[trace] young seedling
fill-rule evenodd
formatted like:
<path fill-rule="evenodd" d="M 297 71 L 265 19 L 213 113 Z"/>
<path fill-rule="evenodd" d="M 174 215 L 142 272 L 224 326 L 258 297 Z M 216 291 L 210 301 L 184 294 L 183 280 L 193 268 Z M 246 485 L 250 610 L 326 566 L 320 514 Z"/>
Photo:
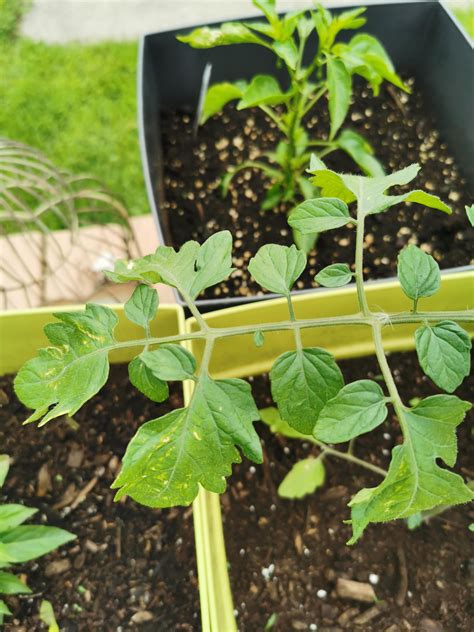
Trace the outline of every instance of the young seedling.
<path fill-rule="evenodd" d="M 215 379 L 208 373 L 215 340 L 257 333 L 256 345 L 264 344 L 266 332 L 293 331 L 295 345 L 277 358 L 270 372 L 272 394 L 280 417 L 293 431 L 312 436 L 327 456 L 337 456 L 378 472 L 383 480 L 377 487 L 362 489 L 350 502 L 353 535 L 349 543 L 356 542 L 368 524 L 403 518 L 440 506 L 469 502 L 473 494 L 461 477 L 442 466 L 453 467 L 456 459 L 456 429 L 472 405 L 451 394 L 469 373 L 471 340 L 459 323 L 474 323 L 474 311 L 420 311 L 420 301 L 438 291 L 441 275 L 436 260 L 415 246 L 409 246 L 399 253 L 398 272 L 401 287 L 412 302 L 412 311 L 390 314 L 371 310 L 367 301 L 363 270 L 364 225 L 366 217 L 405 202 L 415 202 L 449 213 L 450 209 L 435 195 L 416 190 L 393 196 L 386 193 L 391 186 L 408 184 L 419 172 L 416 164 L 390 175 L 372 178 L 334 173 L 316 158 L 311 162 L 312 180 L 324 197 L 306 201 L 292 212 L 289 221 L 303 232 L 319 232 L 351 224 L 356 230 L 354 271 L 359 309 L 355 314 L 297 320 L 290 291 L 306 266 L 306 255 L 294 246 L 264 245 L 250 261 L 248 270 L 262 287 L 287 298 L 289 320 L 251 325 L 211 327 L 196 308 L 195 298 L 206 288 L 219 283 L 233 272 L 231 265 L 232 238 L 228 231 L 216 233 L 201 245 L 191 240 L 178 251 L 161 245 L 153 254 L 130 261 L 119 261 L 109 276 L 118 283 L 136 281 L 140 283 L 125 307 L 126 316 L 145 330 L 142 340 L 116 341 L 113 331 L 118 319 L 112 308 L 88 304 L 84 312 L 57 314 L 59 322 L 46 326 L 45 333 L 53 345 L 25 364 L 15 379 L 15 391 L 22 402 L 35 410 L 26 422 L 39 421 L 41 425 L 63 415 L 72 415 L 107 382 L 110 350 L 137 347 L 137 355 L 129 366 L 131 383 L 156 402 L 167 397 L 169 380 L 191 381 L 194 389 L 188 405 L 142 425 L 128 447 L 116 482 L 117 499 L 126 495 L 152 508 L 191 504 L 201 486 L 212 492 L 223 493 L 234 462 L 240 462 L 242 453 L 257 464 L 262 461 L 262 446 L 253 424 L 260 417 L 247 382 L 241 379 Z M 332 355 L 320 347 L 304 347 L 302 330 L 328 327 L 366 327 L 372 338 L 383 382 L 366 379 L 346 384 Z M 422 369 L 438 387 L 448 393 L 428 397 L 411 405 L 402 401 L 384 350 L 383 328 L 415 322 L 415 345 Z M 403 442 L 393 449 L 388 472 L 329 445 L 347 442 L 382 425 L 391 406 L 400 424 Z M 195 318 L 198 331 L 162 337 L 151 337 L 149 323 L 156 317 L 158 305 L 155 282 L 178 288 Z M 200 365 L 188 350 L 176 343 L 195 339 L 204 343 Z"/>
<path fill-rule="evenodd" d="M 253 0 L 253 4 L 262 11 L 265 22 L 231 22 L 215 28 L 203 27 L 195 29 L 188 35 L 182 35 L 177 38 L 195 48 L 205 49 L 236 44 L 251 44 L 263 47 L 274 55 L 277 66 L 284 66 L 288 76 L 287 87 L 283 88 L 275 76 L 258 74 L 249 81 L 224 82 L 211 85 L 206 94 L 200 114 L 200 124 L 204 123 L 231 101 L 237 101 L 237 110 L 258 107 L 275 124 L 283 138 L 273 151 L 262 153 L 263 160 L 249 160 L 229 169 L 222 182 L 223 193 L 227 194 L 232 178 L 242 169 L 253 168 L 263 171 L 272 183 L 261 205 L 264 210 L 272 209 L 283 202 L 293 205 L 298 200 L 315 197 L 317 189 L 303 176 L 311 153 L 315 151 L 320 158 L 338 150 L 345 151 L 366 175 L 381 176 L 384 172 L 369 143 L 360 134 L 350 129 L 342 129 L 351 101 L 353 76 L 358 75 L 367 80 L 376 96 L 384 79 L 406 91 L 407 87 L 396 73 L 388 54 L 376 38 L 366 33 L 354 35 L 348 43 L 336 42 L 340 32 L 357 30 L 365 24 L 364 8 L 351 9 L 334 16 L 320 5 L 311 11 L 295 11 L 281 18 L 276 14 L 276 0 Z M 314 139 L 309 137 L 304 122 L 321 99 L 325 99 L 329 111 L 330 125 L 327 137 Z M 316 235 L 308 233 L 303 235 L 294 229 L 295 244 L 307 253 L 314 247 Z"/>
<path fill-rule="evenodd" d="M 26 525 L 22 524 L 39 510 L 16 504 L 2 504 L 0 508 L 0 595 L 31 594 L 30 588 L 14 574 L 6 570 L 15 564 L 24 563 L 42 556 L 77 537 L 62 529 L 40 525 Z M 0 454 L 0 490 L 3 485 L 9 470 L 9 456 Z M 3 622 L 4 616 L 12 614 L 4 600 L 0 599 L 0 626 Z"/>

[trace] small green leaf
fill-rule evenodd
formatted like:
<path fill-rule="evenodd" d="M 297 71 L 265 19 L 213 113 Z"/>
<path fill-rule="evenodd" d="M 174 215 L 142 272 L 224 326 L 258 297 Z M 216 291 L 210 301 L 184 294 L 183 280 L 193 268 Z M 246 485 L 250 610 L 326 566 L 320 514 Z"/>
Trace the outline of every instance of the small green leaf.
<path fill-rule="evenodd" d="M 172 381 L 179 381 L 189 379 L 194 379 L 194 375 L 196 368 L 196 362 L 192 354 L 179 344 L 163 344 L 157 350 L 144 352 L 140 356 L 145 365 L 152 371 L 153 375 L 161 380 Z"/>
<path fill-rule="evenodd" d="M 293 245 L 289 247 L 272 244 L 267 244 L 260 248 L 257 253 L 249 262 L 248 269 L 254 279 L 264 288 L 275 293 L 285 295 L 289 294 L 295 282 L 305 269 L 306 263 L 306 256 Z"/>
<path fill-rule="evenodd" d="M 418 528 L 422 525 L 423 521 L 423 514 L 422 512 L 418 512 L 406 518 L 407 524 L 407 526 L 409 530 L 414 530 Z"/>
<path fill-rule="evenodd" d="M 467 332 L 462 329 L 455 321 L 444 320 L 433 326 L 424 325 L 415 330 L 415 340 L 418 359 L 423 370 L 433 381 L 437 386 L 450 393 L 454 391 L 470 373 L 470 360 L 471 340 Z"/>
<path fill-rule="evenodd" d="M 221 111 L 226 104 L 233 100 L 240 99 L 242 96 L 247 84 L 243 81 L 239 81 L 234 83 L 225 82 L 212 85 L 206 93 L 200 119 L 200 124 L 203 124 L 215 114 Z"/>
<path fill-rule="evenodd" d="M 48 632 L 59 632 L 59 627 L 56 620 L 52 604 L 46 600 L 42 600 L 39 614 L 40 620 L 48 626 Z"/>
<path fill-rule="evenodd" d="M 158 294 L 156 290 L 146 285 L 138 285 L 129 300 L 125 303 L 124 308 L 125 313 L 128 319 L 148 331 L 149 324 L 156 316 L 158 305 Z"/>
<path fill-rule="evenodd" d="M 36 411 L 26 420 L 30 422 L 43 418 L 39 425 L 66 414 L 71 416 L 88 400 L 100 390 L 107 380 L 109 369 L 108 352 L 115 344 L 113 332 L 118 320 L 117 316 L 113 310 L 101 305 L 87 304 L 85 311 L 54 314 L 61 322 L 46 325 L 44 330 L 47 337 L 54 346 L 39 350 L 37 357 L 26 362 L 17 374 L 14 383 L 15 391 L 21 402 Z"/>
<path fill-rule="evenodd" d="M 336 133 L 344 121 L 349 108 L 352 89 L 351 77 L 344 64 L 340 59 L 329 57 L 327 61 L 327 76 L 330 123 L 330 139 L 334 138 Z"/>
<path fill-rule="evenodd" d="M 270 23 L 274 24 L 279 21 L 278 16 L 276 12 L 276 0 L 252 0 L 252 4 L 259 9 L 260 9 Z"/>
<path fill-rule="evenodd" d="M 130 383 L 149 399 L 155 402 L 161 402 L 167 399 L 169 392 L 168 386 L 166 382 L 156 377 L 143 361 L 140 355 L 138 356 L 129 363 L 128 370 Z"/>
<path fill-rule="evenodd" d="M 261 421 L 267 425 L 273 433 L 282 435 L 289 438 L 300 439 L 304 441 L 315 443 L 314 437 L 310 434 L 304 434 L 296 430 L 281 418 L 279 411 L 276 407 L 269 407 L 259 410 Z"/>
<path fill-rule="evenodd" d="M 0 454 L 0 489 L 1 489 L 6 479 L 9 470 L 10 460 L 8 455 L 4 454 Z"/>
<path fill-rule="evenodd" d="M 315 276 L 315 280 L 321 285 L 325 287 L 340 287 L 346 285 L 351 281 L 353 274 L 347 264 L 332 264 L 324 268 Z"/>
<path fill-rule="evenodd" d="M 359 380 L 344 386 L 335 397 L 328 401 L 320 413 L 313 432 L 316 438 L 327 443 L 340 443 L 348 441 L 377 427 L 386 419 L 388 413 L 383 392 L 379 385 L 375 382 L 370 380 Z"/>
<path fill-rule="evenodd" d="M 277 405 L 282 419 L 303 434 L 311 434 L 320 413 L 327 402 L 339 392 L 343 385 L 343 379 L 340 370 L 331 354 L 321 348 L 308 348 L 284 353 L 277 358 L 270 373 L 272 395 Z"/>
<path fill-rule="evenodd" d="M 31 592 L 27 585 L 14 575 L 8 572 L 0 571 L 0 593 L 5 595 L 10 594 L 26 594 Z"/>
<path fill-rule="evenodd" d="M 374 152 L 372 147 L 365 138 L 352 130 L 346 129 L 341 132 L 336 141 L 339 147 L 347 153 L 362 170 L 365 175 L 374 177 L 377 176 L 384 176 L 385 172 L 380 162 L 373 156 Z"/>
<path fill-rule="evenodd" d="M 238 379 L 219 380 L 215 381 L 205 375 L 197 384 L 188 407 L 174 410 L 161 418 L 150 421 L 141 426 L 127 448 L 122 469 L 112 487 L 119 488 L 116 498 L 128 495 L 139 503 L 152 507 L 166 507 L 191 504 L 198 492 L 199 484 L 209 491 L 222 494 L 226 486 L 225 477 L 231 474 L 231 464 L 240 462 L 241 458 L 236 446 L 241 448 L 246 457 L 258 463 L 262 461 L 261 445 L 252 423 L 259 417 L 248 383 Z"/>
<path fill-rule="evenodd" d="M 295 43 L 293 39 L 288 39 L 282 42 L 278 41 L 271 46 L 278 56 L 285 62 L 287 66 L 295 71 L 298 60 L 298 50 Z"/>
<path fill-rule="evenodd" d="M 470 206 L 470 207 L 466 205 L 465 208 L 467 216 L 470 222 L 471 226 L 474 226 L 474 204 Z"/>
<path fill-rule="evenodd" d="M 201 27 L 194 29 L 190 34 L 177 36 L 178 41 L 189 44 L 192 48 L 204 49 L 235 44 L 244 44 L 249 43 L 267 45 L 264 41 L 243 24 L 235 22 L 223 23 L 220 28 Z"/>
<path fill-rule="evenodd" d="M 267 632 L 272 629 L 277 622 L 278 620 L 278 614 L 274 612 L 273 612 L 268 619 L 266 623 L 264 628 L 264 632 Z"/>
<path fill-rule="evenodd" d="M 13 563 L 23 563 L 37 558 L 76 538 L 76 536 L 64 530 L 59 528 L 40 525 L 22 525 L 8 531 L 0 534 L 0 558 L 5 559 Z"/>
<path fill-rule="evenodd" d="M 293 241 L 298 249 L 302 251 L 307 255 L 316 248 L 315 247 L 320 233 L 308 233 L 304 234 L 295 228 L 292 228 Z"/>
<path fill-rule="evenodd" d="M 288 222 L 292 228 L 299 230 L 302 234 L 313 233 L 319 233 L 343 226 L 352 221 L 353 221 L 349 214 L 347 204 L 341 200 L 336 198 L 321 197 L 305 201 L 292 210 L 289 216 Z"/>
<path fill-rule="evenodd" d="M 460 476 L 439 466 L 436 460 L 440 459 L 450 467 L 454 466 L 457 451 L 456 438 L 456 428 L 462 421 L 471 404 L 454 396 L 444 395 L 437 395 L 427 398 L 410 410 L 403 410 L 402 420 L 404 427 L 404 443 L 394 448 L 392 452 L 392 459 L 387 476 L 378 487 L 361 489 L 350 503 L 353 534 L 349 544 L 356 542 L 368 524 L 372 522 L 381 522 L 408 517 L 421 511 L 431 509 L 440 505 L 453 505 L 467 502 L 473 498 L 473 494 Z"/>
<path fill-rule="evenodd" d="M 195 241 L 188 241 L 177 251 L 167 246 L 159 246 L 154 254 L 128 261 L 117 261 L 113 272 L 107 272 L 107 276 L 113 281 L 119 283 L 127 282 L 131 280 L 143 280 L 154 283 L 163 283 L 175 288 L 192 299 L 196 298 L 204 289 L 222 281 L 233 272 L 231 251 L 232 247 L 232 237 L 229 231 L 220 231 L 211 236 L 201 246 Z"/>
<path fill-rule="evenodd" d="M 5 504 L 0 506 L 0 534 L 8 530 L 20 525 L 34 515 L 38 510 L 34 508 L 29 508 L 19 504 Z"/>
<path fill-rule="evenodd" d="M 277 80 L 273 76 L 267 75 L 256 75 L 251 81 L 244 91 L 242 98 L 237 105 L 237 109 L 240 110 L 261 105 L 275 105 L 285 102 L 290 96 L 282 92 Z"/>
<path fill-rule="evenodd" d="M 0 625 L 2 622 L 3 615 L 12 615 L 12 613 L 9 609 L 7 605 L 4 601 L 0 599 Z"/>
<path fill-rule="evenodd" d="M 254 343 L 256 347 L 262 347 L 264 343 L 264 335 L 262 331 L 258 330 L 256 330 L 254 334 Z"/>
<path fill-rule="evenodd" d="M 411 244 L 401 251 L 398 257 L 398 266 L 397 273 L 403 290 L 406 295 L 417 303 L 420 298 L 424 297 L 428 297 L 436 293 L 440 286 L 441 280 L 439 266 L 433 257 L 423 251 L 415 245 Z"/>
<path fill-rule="evenodd" d="M 300 461 L 295 464 L 285 477 L 278 488 L 278 493 L 280 497 L 292 499 L 298 499 L 312 493 L 318 488 L 324 485 L 325 479 L 325 468 L 322 459 L 309 457 Z"/>

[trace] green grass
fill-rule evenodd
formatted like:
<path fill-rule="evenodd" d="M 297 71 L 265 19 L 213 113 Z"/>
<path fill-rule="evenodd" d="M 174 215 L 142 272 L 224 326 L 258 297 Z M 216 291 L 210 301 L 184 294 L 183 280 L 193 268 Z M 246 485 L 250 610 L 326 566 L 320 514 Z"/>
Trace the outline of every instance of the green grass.
<path fill-rule="evenodd" d="M 453 7 L 453 11 L 471 38 L 474 39 L 474 5 L 464 8 L 459 8 Z"/>
<path fill-rule="evenodd" d="M 77 174 L 87 173 L 100 179 L 114 194 L 123 199 L 131 215 L 143 214 L 148 211 L 139 153 L 136 116 L 136 92 L 135 88 L 137 45 L 129 42 L 117 43 L 50 45 L 20 39 L 0 41 L 0 135 L 33 146 L 40 150 L 57 165 Z"/>

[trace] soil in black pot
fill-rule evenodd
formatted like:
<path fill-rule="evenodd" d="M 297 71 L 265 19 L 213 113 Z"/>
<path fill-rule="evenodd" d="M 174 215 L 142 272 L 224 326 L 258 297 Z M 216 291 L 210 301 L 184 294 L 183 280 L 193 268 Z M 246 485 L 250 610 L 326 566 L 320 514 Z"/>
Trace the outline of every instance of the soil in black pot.
<path fill-rule="evenodd" d="M 191 507 L 155 510 L 138 505 L 128 498 L 115 504 L 110 486 L 117 473 L 126 447 L 139 425 L 182 405 L 181 391 L 172 388 L 169 400 L 161 404 L 152 403 L 130 386 L 126 368 L 114 366 L 105 387 L 75 415 L 76 429 L 63 420 L 54 420 L 42 429 L 21 425 L 27 412 L 18 402 L 12 390 L 12 378 L 0 378 L 0 451 L 14 458 L 6 483 L 0 493 L 0 502 L 17 502 L 40 509 L 31 522 L 43 522 L 66 529 L 77 535 L 77 539 L 39 560 L 18 567 L 34 594 L 6 598 L 14 617 L 5 617 L 5 630 L 28 632 L 45 629 L 37 617 L 42 598 L 51 601 L 61 629 L 70 632 L 145 630 L 195 631 L 200 629 L 198 594 Z"/>
<path fill-rule="evenodd" d="M 326 458 L 326 481 L 324 487 L 303 499 L 293 501 L 279 498 L 277 488 L 296 460 L 320 453 L 315 445 L 272 435 L 264 424 L 258 424 L 264 448 L 264 465 L 256 466 L 245 460 L 234 469 L 228 490 L 222 498 L 225 537 L 236 612 L 240 632 L 261 631 L 270 619 L 276 620 L 271 632 L 288 632 L 294 630 L 386 632 L 456 632 L 472 630 L 474 574 L 472 543 L 474 536 L 468 528 L 474 519 L 473 506 L 466 505 L 450 509 L 411 532 L 404 521 L 369 526 L 359 542 L 349 548 L 346 544 L 351 534 L 351 526 L 342 522 L 349 517 L 348 501 L 359 489 L 376 485 L 382 480 L 378 475 L 341 460 Z M 414 353 L 391 354 L 389 361 L 404 402 L 436 393 L 438 389 L 421 373 Z M 401 440 L 398 424 L 390 413 L 386 422 L 378 429 L 355 440 L 355 454 L 383 468 L 388 467 L 391 449 Z M 459 452 L 456 470 L 468 480 L 474 477 L 472 444 L 469 425 L 466 420 L 458 430 Z M 379 370 L 372 357 L 340 363 L 346 382 L 364 378 L 378 379 Z M 372 588 L 378 600 L 376 604 L 344 598 L 337 591 L 338 579 L 359 581 L 357 596 Z M 253 390 L 259 407 L 272 405 L 267 377 L 252 379 Z M 458 396 L 469 400 L 474 382 L 473 378 L 458 389 Z"/>
<path fill-rule="evenodd" d="M 197 137 L 193 138 L 194 113 L 163 111 L 161 120 L 164 163 L 164 213 L 167 217 L 173 246 L 179 246 L 190 239 L 202 241 L 218 230 L 229 229 L 234 237 L 234 264 L 238 269 L 229 280 L 204 292 L 203 298 L 241 297 L 262 292 L 261 288 L 251 280 L 246 268 L 249 258 L 265 243 L 292 244 L 292 234 L 287 222 L 288 207 L 281 206 L 270 211 L 262 211 L 260 206 L 269 183 L 259 170 L 245 170 L 235 177 L 228 196 L 223 199 L 219 189 L 220 180 L 227 168 L 249 159 L 259 159 L 262 152 L 273 149 L 280 137 L 273 122 L 269 122 L 259 110 L 253 109 L 238 112 L 231 104 L 200 128 Z M 409 96 L 390 86 L 384 86 L 379 97 L 374 97 L 369 89 L 356 82 L 354 98 L 346 124 L 365 136 L 374 148 L 376 155 L 389 173 L 418 161 L 422 168 L 415 181 L 399 189 L 422 188 L 439 196 L 454 208 L 451 216 L 416 204 L 401 205 L 380 215 L 370 216 L 366 223 L 365 273 L 372 279 L 389 277 L 396 274 L 397 253 L 408 243 L 414 243 L 435 256 L 443 269 L 471 263 L 472 255 L 468 246 L 474 235 L 465 215 L 464 206 L 472 202 L 466 183 L 447 146 L 437 131 L 436 122 L 429 113 L 429 95 L 423 95 L 411 79 L 412 92 Z M 308 257 L 308 267 L 297 284 L 298 289 L 315 287 L 314 275 L 325 266 L 337 262 L 353 263 L 355 231 L 347 227 L 321 234 L 315 250 Z M 307 116 L 306 127 L 311 138 L 326 139 L 329 125 L 326 107 L 322 105 Z M 325 159 L 329 167 L 341 172 L 358 172 L 353 162 L 343 152 L 336 152 Z"/>

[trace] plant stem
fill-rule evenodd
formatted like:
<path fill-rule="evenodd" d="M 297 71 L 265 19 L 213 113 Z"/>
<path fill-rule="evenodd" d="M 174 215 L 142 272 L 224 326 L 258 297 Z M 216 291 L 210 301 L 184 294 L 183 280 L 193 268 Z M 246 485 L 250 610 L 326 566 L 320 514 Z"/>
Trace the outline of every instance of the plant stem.
<path fill-rule="evenodd" d="M 265 105 L 259 105 L 259 107 L 277 126 L 286 136 L 287 133 L 287 129 L 278 116 L 269 106 Z"/>
<path fill-rule="evenodd" d="M 358 300 L 361 311 L 364 316 L 369 316 L 370 312 L 367 301 L 364 287 L 363 264 L 364 232 L 364 222 L 365 218 L 363 213 L 358 210 L 357 214 L 356 235 L 355 262 L 355 275 Z"/>
<path fill-rule="evenodd" d="M 296 324 L 297 322 L 291 297 L 291 293 L 286 296 L 291 322 Z M 294 333 L 296 347 L 298 351 L 301 351 L 303 347 L 302 346 L 301 333 L 300 328 L 295 326 L 293 329 Z"/>
<path fill-rule="evenodd" d="M 344 452 L 334 449 L 330 447 L 326 444 L 318 440 L 314 439 L 314 442 L 321 447 L 323 451 L 327 454 L 335 457 L 340 458 L 370 470 L 384 477 L 386 476 L 387 472 L 386 470 L 356 457 L 348 452 Z"/>

